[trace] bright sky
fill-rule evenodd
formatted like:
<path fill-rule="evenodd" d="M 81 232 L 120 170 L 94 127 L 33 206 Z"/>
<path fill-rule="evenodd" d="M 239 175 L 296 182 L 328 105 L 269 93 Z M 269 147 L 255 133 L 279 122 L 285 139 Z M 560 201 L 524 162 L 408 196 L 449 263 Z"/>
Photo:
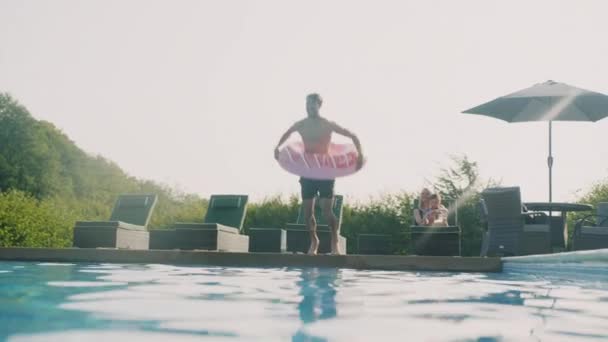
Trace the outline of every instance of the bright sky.
<path fill-rule="evenodd" d="M 524 200 L 548 200 L 548 173 L 546 163 L 548 144 L 548 123 L 511 123 L 459 112 L 495 98 L 549 79 L 608 94 L 607 2 L 602 0 L 416 1 L 266 1 L 158 1 L 0 0 L 0 90 L 12 94 L 38 118 L 54 123 L 83 149 L 114 161 L 132 176 L 160 181 L 203 196 L 213 193 L 249 193 L 255 200 L 267 195 L 299 192 L 298 179 L 282 170 L 273 159 L 273 148 L 286 127 L 305 115 L 305 95 L 317 91 L 325 98 L 322 114 L 359 134 L 369 162 L 358 174 L 337 181 L 336 191 L 358 199 L 398 190 L 417 191 L 445 165 L 449 154 L 465 154 L 478 163 L 482 177 L 500 179 L 504 185 L 521 185 Z M 608 174 L 607 119 L 596 123 L 554 123 L 554 201 L 568 201 Z"/>

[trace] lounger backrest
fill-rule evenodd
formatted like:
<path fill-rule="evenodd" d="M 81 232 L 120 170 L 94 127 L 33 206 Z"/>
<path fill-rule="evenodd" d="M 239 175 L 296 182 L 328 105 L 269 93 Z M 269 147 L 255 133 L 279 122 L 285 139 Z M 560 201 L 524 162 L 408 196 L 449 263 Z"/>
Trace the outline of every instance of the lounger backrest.
<path fill-rule="evenodd" d="M 524 222 L 521 210 L 521 197 L 519 187 L 504 187 L 502 188 L 488 188 L 482 192 L 482 197 L 487 209 L 487 218 L 489 237 L 488 253 L 518 255 L 520 250 L 520 243 L 523 232 L 523 226 Z"/>
<path fill-rule="evenodd" d="M 212 195 L 210 198 L 209 204 L 204 221 L 206 223 L 216 223 L 235 228 L 241 230 L 244 223 L 248 201 L 248 195 Z"/>
<path fill-rule="evenodd" d="M 608 227 L 608 202 L 599 202 L 597 206 L 597 213 L 598 217 L 597 224 L 606 227 Z"/>
<path fill-rule="evenodd" d="M 343 195 L 335 195 L 332 210 L 338 221 L 338 227 L 341 227 L 342 218 L 343 210 Z M 327 225 L 325 219 L 322 214 L 321 202 L 317 196 L 315 199 L 315 217 L 317 225 Z M 296 224 L 306 224 L 302 204 L 300 207 Z"/>
<path fill-rule="evenodd" d="M 120 221 L 140 226 L 147 227 L 157 200 L 157 196 L 153 194 L 124 194 L 119 196 L 116 202 L 109 221 Z"/>

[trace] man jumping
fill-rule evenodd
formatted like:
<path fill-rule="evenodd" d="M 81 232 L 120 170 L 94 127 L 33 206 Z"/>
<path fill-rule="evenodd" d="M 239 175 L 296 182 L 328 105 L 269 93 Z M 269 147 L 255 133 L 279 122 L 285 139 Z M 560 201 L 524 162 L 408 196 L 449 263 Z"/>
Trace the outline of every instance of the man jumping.
<path fill-rule="evenodd" d="M 314 93 L 307 96 L 306 101 L 307 117 L 293 124 L 282 136 L 274 151 L 274 157 L 278 160 L 280 146 L 289 138 L 292 133 L 297 132 L 301 135 L 305 148 L 305 153 L 324 154 L 328 152 L 333 132 L 350 138 L 358 151 L 357 170 L 362 167 L 363 156 L 359 140 L 355 134 L 333 122 L 320 116 L 319 111 L 323 101 L 319 94 Z M 341 254 L 338 242 L 339 232 L 336 218 L 332 210 L 333 204 L 335 179 L 326 180 L 312 179 L 301 177 L 299 181 L 301 186 L 301 193 L 305 218 L 310 234 L 311 245 L 307 254 L 316 255 L 318 250 L 319 240 L 316 231 L 316 222 L 314 214 L 315 197 L 318 193 L 321 201 L 322 212 L 331 229 L 331 254 Z"/>

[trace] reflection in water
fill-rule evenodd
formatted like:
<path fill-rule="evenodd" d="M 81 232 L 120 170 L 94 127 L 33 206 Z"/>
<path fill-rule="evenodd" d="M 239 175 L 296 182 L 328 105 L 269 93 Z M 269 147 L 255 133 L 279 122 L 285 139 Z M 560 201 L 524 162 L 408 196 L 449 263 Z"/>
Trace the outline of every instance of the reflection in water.
<path fill-rule="evenodd" d="M 71 295 L 93 291 L 102 291 L 114 289 L 118 286 L 97 281 L 95 275 L 82 274 L 79 270 L 81 266 L 70 264 L 42 263 L 38 264 L 30 263 L 0 262 L 0 269 L 11 272 L 0 274 L 0 341 L 4 341 L 10 335 L 21 332 L 33 333 L 64 329 L 73 327 L 75 323 L 87 328 L 91 322 L 83 321 L 83 315 L 75 311 L 65 311 L 58 308 Z M 101 287 L 79 287 L 49 286 L 49 283 L 59 282 L 70 284 L 74 282 L 82 282 L 99 284 Z"/>
<path fill-rule="evenodd" d="M 19 341 L 104 341 L 108 340 L 151 341 L 231 340 L 312 342 L 327 341 L 400 341 L 404 338 L 429 341 L 595 341 L 608 338 L 608 268 L 603 265 L 506 266 L 502 274 L 430 273 L 321 269 L 270 269 L 203 267 L 183 267 L 164 265 L 67 264 L 0 263 L 0 340 Z"/>
<path fill-rule="evenodd" d="M 337 316 L 336 301 L 336 281 L 339 275 L 340 270 L 336 269 L 326 269 L 310 268 L 302 270 L 301 280 L 297 282 L 301 289 L 302 300 L 298 305 L 299 316 L 301 321 L 305 324 L 311 323 L 319 320 L 330 319 Z M 299 329 L 292 339 L 293 342 L 316 342 L 327 341 L 327 339 L 314 337 Z"/>

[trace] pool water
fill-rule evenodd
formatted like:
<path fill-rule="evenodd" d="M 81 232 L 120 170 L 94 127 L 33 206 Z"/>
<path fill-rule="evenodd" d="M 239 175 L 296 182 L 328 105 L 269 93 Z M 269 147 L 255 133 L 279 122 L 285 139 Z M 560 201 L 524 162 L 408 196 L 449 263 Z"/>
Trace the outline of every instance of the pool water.
<path fill-rule="evenodd" d="M 604 264 L 505 264 L 504 272 L 495 274 L 437 273 L 306 268 L 300 269 L 189 267 L 164 265 L 74 264 L 0 262 L 0 340 L 19 341 L 265 341 L 595 341 L 608 340 L 608 267 Z"/>

